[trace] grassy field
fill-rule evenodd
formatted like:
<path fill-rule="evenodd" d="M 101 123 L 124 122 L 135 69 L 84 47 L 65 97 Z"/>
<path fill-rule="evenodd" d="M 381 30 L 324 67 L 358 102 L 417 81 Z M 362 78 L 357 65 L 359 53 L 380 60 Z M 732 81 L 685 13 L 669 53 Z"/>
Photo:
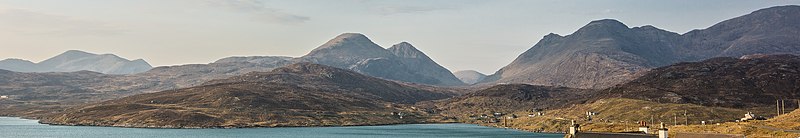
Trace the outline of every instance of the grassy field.
<path fill-rule="evenodd" d="M 504 127 L 539 132 L 566 132 L 572 119 L 580 123 L 582 131 L 607 132 L 629 132 L 638 130 L 639 121 L 649 121 L 650 132 L 656 132 L 659 122 L 663 122 L 670 128 L 671 136 L 679 132 L 702 133 L 742 134 L 751 137 L 799 137 L 800 133 L 788 132 L 772 129 L 797 129 L 800 124 L 800 112 L 795 112 L 777 117 L 769 120 L 736 123 L 735 120 L 744 116 L 748 112 L 753 112 L 759 115 L 768 113 L 773 108 L 766 107 L 762 108 L 742 109 L 715 107 L 709 107 L 691 104 L 682 104 L 660 103 L 640 100 L 617 98 L 600 100 L 592 103 L 573 105 L 567 108 L 542 111 L 544 116 L 527 117 L 534 112 L 522 110 L 506 113 L 507 115 L 493 123 L 487 122 L 493 117 L 485 118 L 471 118 L 467 115 L 462 115 L 458 118 L 465 122 L 497 127 Z M 587 119 L 586 112 L 596 112 L 591 121 Z M 513 114 L 519 117 L 512 119 L 505 118 Z M 701 121 L 706 121 L 707 125 L 701 125 Z"/>

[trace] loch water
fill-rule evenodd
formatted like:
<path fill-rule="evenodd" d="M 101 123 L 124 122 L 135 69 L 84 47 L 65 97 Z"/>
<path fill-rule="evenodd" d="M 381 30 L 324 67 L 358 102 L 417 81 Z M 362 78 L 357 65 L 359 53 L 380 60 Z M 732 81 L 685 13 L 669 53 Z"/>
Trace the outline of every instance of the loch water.
<path fill-rule="evenodd" d="M 228 129 L 155 129 L 133 128 L 103 127 L 79 126 L 60 126 L 40 124 L 35 120 L 22 119 L 14 117 L 0 117 L 0 137 L 17 138 L 209 138 L 232 137 L 257 137 L 280 138 L 284 137 L 291 138 L 444 138 L 448 137 L 457 138 L 489 138 L 493 137 L 510 138 L 518 137 L 533 138 L 562 138 L 563 134 L 536 133 L 507 129 L 487 127 L 470 124 L 417 124 L 374 126 L 330 127 L 302 127 L 280 128 L 250 128 Z"/>

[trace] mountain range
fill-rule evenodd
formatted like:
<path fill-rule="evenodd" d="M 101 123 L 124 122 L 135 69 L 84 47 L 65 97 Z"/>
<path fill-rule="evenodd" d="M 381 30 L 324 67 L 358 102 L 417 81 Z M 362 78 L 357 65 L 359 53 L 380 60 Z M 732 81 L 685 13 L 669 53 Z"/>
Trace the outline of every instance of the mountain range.
<path fill-rule="evenodd" d="M 292 64 L 315 61 L 332 65 L 341 62 L 351 64 L 341 68 L 355 71 L 367 75 L 409 84 L 419 88 L 428 90 L 455 91 L 426 85 L 462 85 L 461 81 L 454 77 L 450 72 L 434 62 L 427 56 L 408 43 L 402 43 L 387 49 L 380 48 L 361 34 L 346 33 L 332 40 L 319 48 L 333 50 L 317 50 L 312 52 L 314 56 L 306 56 L 297 58 L 273 56 L 231 57 L 220 59 L 210 64 L 193 64 L 156 67 L 140 73 L 132 74 L 105 74 L 86 72 L 63 72 L 33 73 L 6 71 L 0 71 L 0 78 L 8 78 L 6 82 L 0 83 L 0 95 L 10 96 L 9 103 L 1 106 L 0 115 L 39 115 L 43 112 L 50 113 L 59 111 L 66 107 L 92 102 L 108 100 L 131 95 L 197 86 L 212 80 L 227 78 L 252 72 L 265 72 Z M 383 53 L 379 56 L 358 58 L 351 62 L 347 59 L 317 61 L 317 59 L 352 56 L 344 52 L 352 45 L 367 45 L 375 52 Z M 64 55 L 72 55 L 81 51 L 67 51 Z M 77 57 L 75 56 L 57 56 L 61 57 Z"/>
<path fill-rule="evenodd" d="M 617 20 L 607 19 L 593 21 L 569 35 L 563 36 L 551 33 L 545 36 L 538 43 L 518 57 L 511 63 L 485 79 L 482 83 L 521 83 L 579 88 L 601 89 L 624 83 L 640 76 L 648 70 L 680 62 L 697 61 L 715 57 L 738 57 L 754 54 L 800 54 L 800 10 L 800 6 L 778 6 L 755 11 L 749 14 L 724 21 L 705 29 L 691 31 L 684 34 L 673 33 L 653 26 L 646 26 L 630 28 Z"/>
<path fill-rule="evenodd" d="M 88 71 L 92 71 L 107 74 L 133 74 L 147 71 L 153 67 L 151 65 L 142 59 L 132 60 L 125 59 L 112 54 L 105 54 L 99 55 L 76 50 L 70 50 L 61 54 L 38 63 L 34 63 L 30 61 L 19 59 L 8 59 L 0 61 L 0 69 L 21 72 L 63 72 Z"/>

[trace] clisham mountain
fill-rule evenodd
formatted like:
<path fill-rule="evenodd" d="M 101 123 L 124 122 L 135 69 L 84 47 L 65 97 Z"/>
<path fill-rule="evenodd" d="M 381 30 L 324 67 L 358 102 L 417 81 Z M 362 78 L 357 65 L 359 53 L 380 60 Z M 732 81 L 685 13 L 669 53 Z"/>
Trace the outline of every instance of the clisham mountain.
<path fill-rule="evenodd" d="M 522 83 L 580 88 L 588 88 L 601 89 L 624 83 L 642 75 L 646 71 L 655 68 L 686 61 L 697 61 L 715 57 L 738 57 L 754 54 L 800 54 L 800 6 L 779 6 L 755 11 L 749 14 L 721 22 L 706 29 L 691 31 L 685 34 L 678 34 L 651 26 L 635 27 L 631 28 L 616 20 L 608 19 L 593 21 L 569 35 L 563 36 L 555 34 L 548 34 L 530 49 L 526 51 L 511 63 L 488 77 L 483 83 Z"/>
<path fill-rule="evenodd" d="M 370 40 L 365 35 L 354 33 L 346 33 L 338 36 L 315 49 L 306 55 L 299 58 L 302 61 L 311 62 L 351 70 L 368 75 L 380 78 L 408 82 L 432 85 L 449 86 L 462 85 L 464 84 L 449 71 L 435 62 L 426 55 L 407 42 L 402 42 L 387 49 L 384 49 Z"/>
<path fill-rule="evenodd" d="M 144 72 L 149 70 L 153 67 L 142 59 L 132 60 L 125 59 L 112 54 L 105 54 L 99 55 L 76 50 L 70 50 L 46 60 L 36 63 L 25 60 L 17 59 L 8 59 L 0 61 L 0 69 L 21 72 L 63 72 L 88 71 L 92 71 L 107 74 L 132 74 Z"/>

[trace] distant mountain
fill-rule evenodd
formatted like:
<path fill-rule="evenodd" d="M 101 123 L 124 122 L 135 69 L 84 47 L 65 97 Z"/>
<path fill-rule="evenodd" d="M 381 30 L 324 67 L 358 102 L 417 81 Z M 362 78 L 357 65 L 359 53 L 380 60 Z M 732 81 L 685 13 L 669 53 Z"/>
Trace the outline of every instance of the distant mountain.
<path fill-rule="evenodd" d="M 483 80 L 487 75 L 481 73 L 473 70 L 465 70 L 463 71 L 458 71 L 454 73 L 453 73 L 458 79 L 467 84 L 474 84 Z"/>
<path fill-rule="evenodd" d="M 449 98 L 453 94 L 428 91 L 380 79 L 370 77 L 354 72 L 327 66 L 307 63 L 298 63 L 266 72 L 254 72 L 226 79 L 212 81 L 200 86 L 132 96 L 100 103 L 87 105 L 45 118 L 42 122 L 55 124 L 136 127 L 184 128 L 191 127 L 248 127 L 271 126 L 321 126 L 366 125 L 421 122 L 425 120 L 425 113 L 413 110 L 404 104 L 410 104 L 421 101 Z M 392 114 L 392 112 L 403 112 L 404 118 Z"/>
<path fill-rule="evenodd" d="M 739 108 L 761 107 L 774 105 L 776 99 L 795 99 L 800 98 L 800 64 L 800 56 L 790 55 L 775 55 L 756 58 L 740 59 L 725 57 L 715 58 L 699 62 L 682 63 L 654 69 L 645 75 L 630 82 L 604 90 L 599 92 L 600 98 L 617 97 L 645 100 L 662 103 L 687 103 L 708 106 Z M 794 103 L 789 103 L 791 107 L 796 107 Z"/>
<path fill-rule="evenodd" d="M 3 69 L 20 72 L 71 72 L 84 70 L 98 72 L 106 74 L 132 74 L 144 72 L 152 68 L 152 66 L 143 60 L 139 59 L 131 61 L 111 54 L 106 54 L 100 55 L 74 50 L 69 50 L 64 53 L 38 63 L 34 63 L 29 61 L 18 59 L 7 59 L 0 62 L 0 69 Z"/>
<path fill-rule="evenodd" d="M 682 35 L 649 26 L 636 27 L 630 28 L 618 21 L 609 19 L 593 21 L 572 34 L 565 36 L 554 34 L 547 35 L 531 48 L 522 54 L 510 64 L 484 79 L 483 83 L 522 83 L 568 87 L 601 89 L 630 81 L 650 69 L 686 61 L 697 61 L 714 57 L 737 57 L 753 54 L 800 54 L 800 6 L 779 6 L 760 10 L 740 17 L 724 21 L 706 29 L 692 31 Z"/>
<path fill-rule="evenodd" d="M 308 54 L 298 59 L 302 61 L 311 62 L 351 70 L 371 76 L 392 80 L 432 85 L 442 85 L 446 86 L 463 85 L 450 71 L 439 65 L 422 52 L 417 49 L 407 42 L 403 42 L 395 45 L 388 49 L 384 49 L 371 41 L 365 36 L 361 34 L 350 33 L 340 35 L 317 48 L 313 50 Z"/>

